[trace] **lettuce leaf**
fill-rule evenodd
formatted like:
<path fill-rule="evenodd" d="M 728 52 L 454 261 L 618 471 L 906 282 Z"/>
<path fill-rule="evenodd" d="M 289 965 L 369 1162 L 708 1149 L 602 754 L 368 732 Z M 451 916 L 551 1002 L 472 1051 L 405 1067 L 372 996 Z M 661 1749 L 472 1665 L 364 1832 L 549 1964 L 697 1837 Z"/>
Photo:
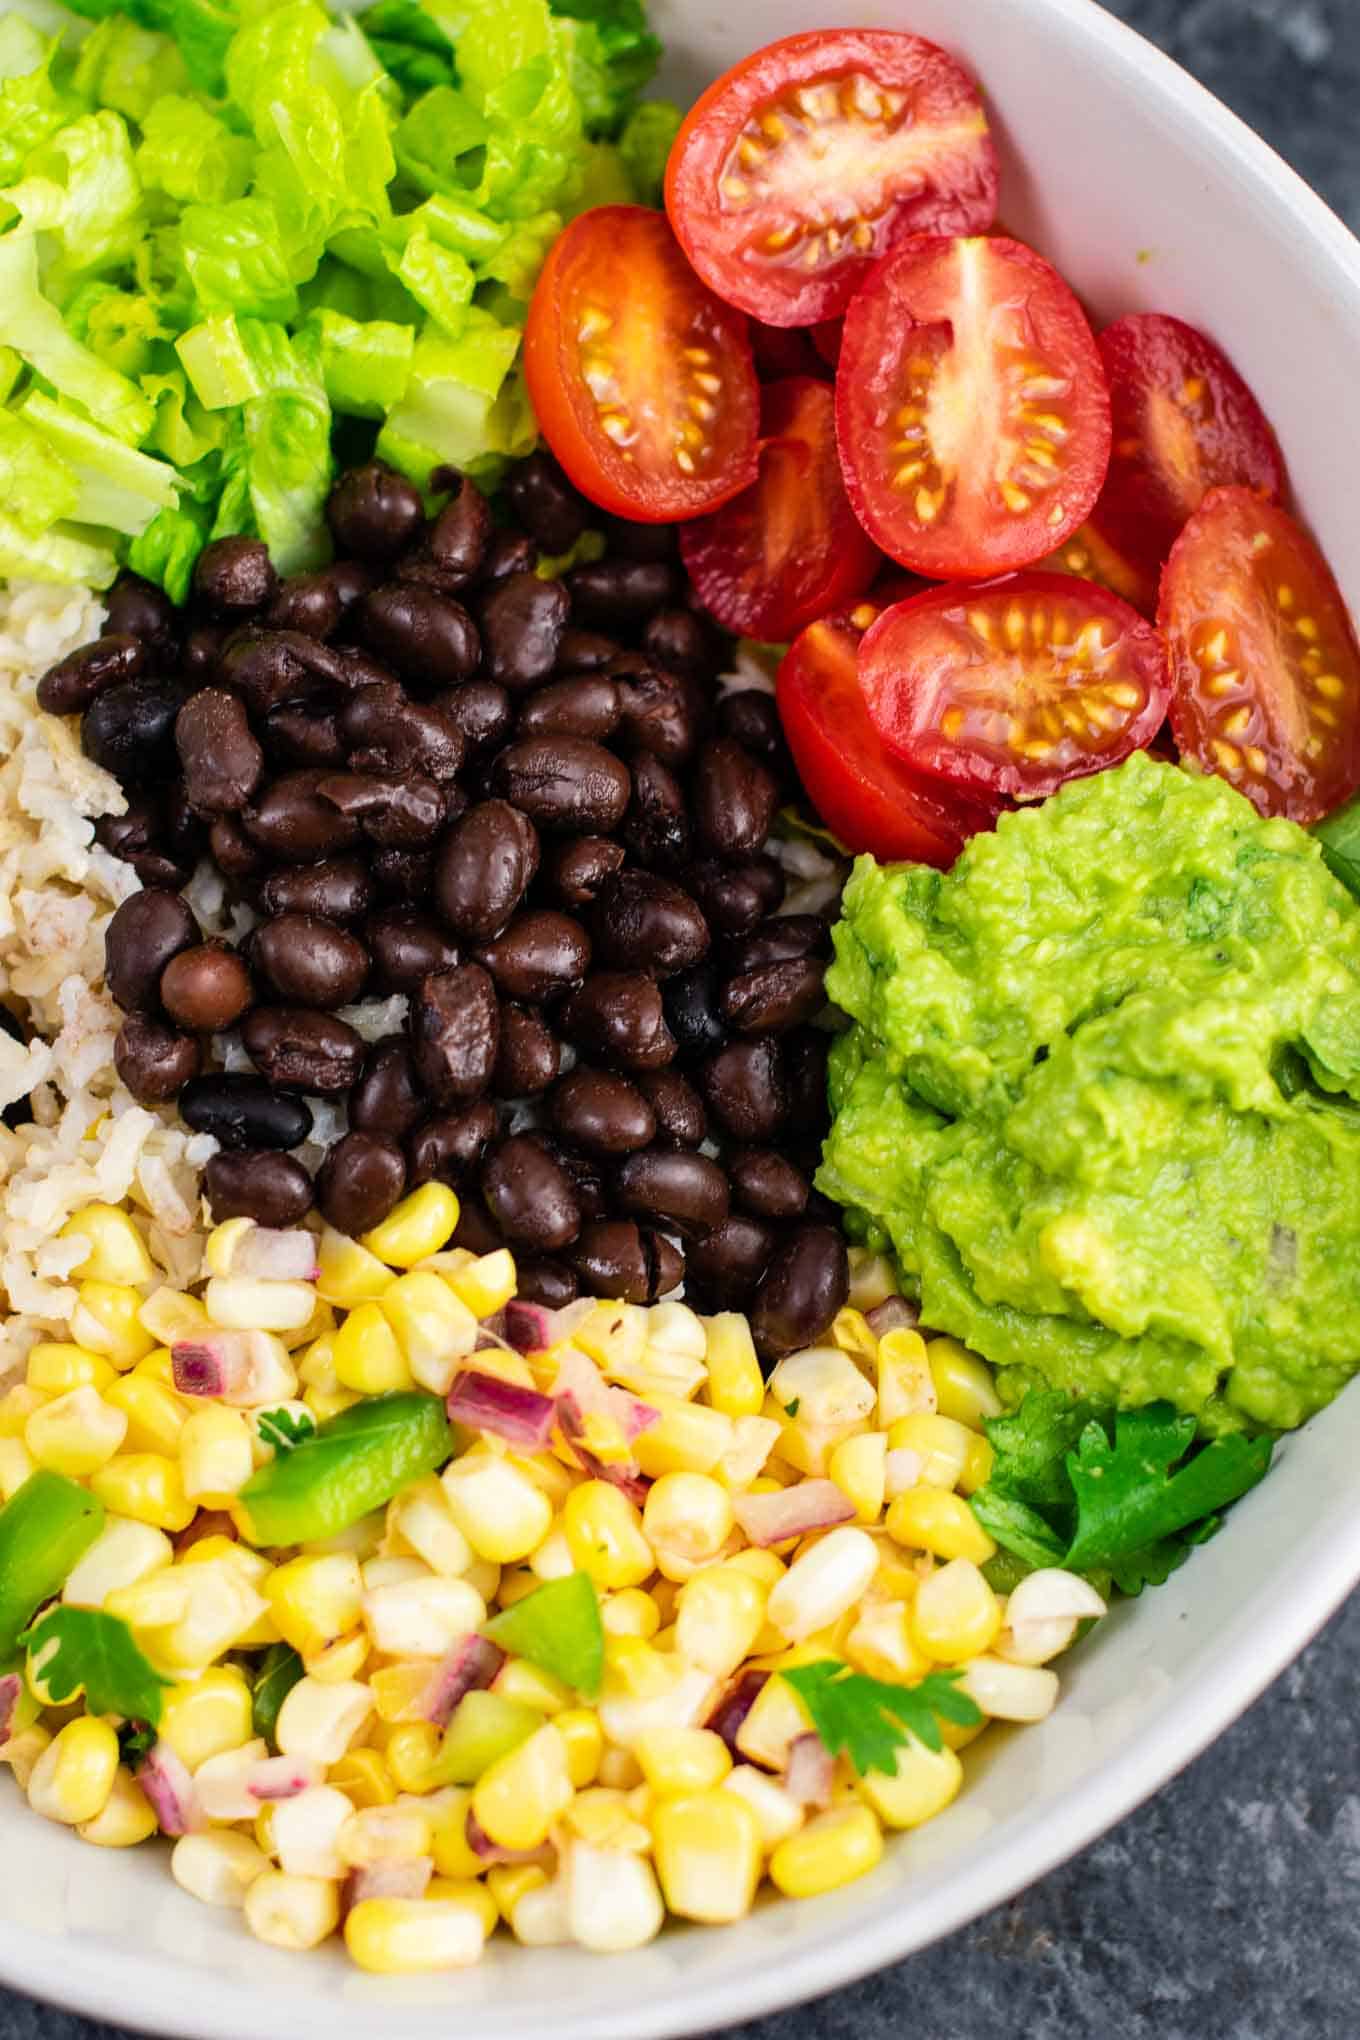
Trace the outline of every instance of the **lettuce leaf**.
<path fill-rule="evenodd" d="M 618 140 L 618 151 L 631 183 L 636 202 L 660 207 L 667 159 L 682 119 L 681 109 L 671 101 L 655 100 L 640 104 L 629 117 Z"/>
<path fill-rule="evenodd" d="M 415 334 L 410 326 L 379 320 L 360 321 L 323 307 L 314 313 L 311 320 L 319 338 L 321 375 L 331 408 L 347 415 L 382 418 L 401 400 L 409 380 L 415 348 Z"/>
<path fill-rule="evenodd" d="M 388 416 L 377 442 L 377 454 L 399 467 L 423 488 L 434 468 L 447 463 L 465 469 L 486 458 L 512 454 L 522 442 L 523 432 L 513 392 L 506 391 L 506 381 L 519 349 L 520 334 L 472 306 L 456 341 L 428 331 L 416 343 L 409 382 L 402 401 Z"/>
<path fill-rule="evenodd" d="M 39 290 L 36 241 L 30 236 L 12 232 L 0 236 L 0 342 L 12 348 L 61 394 L 75 401 L 119 438 L 137 444 L 150 429 L 155 414 L 150 403 L 132 381 L 100 360 L 95 353 L 70 336 L 56 307 Z"/>
<path fill-rule="evenodd" d="M 219 312 L 287 322 L 298 310 L 297 292 L 281 255 L 279 223 L 273 206 L 259 197 L 249 196 L 218 205 L 187 205 L 180 219 L 182 256 L 200 309 L 205 315 Z"/>
<path fill-rule="evenodd" d="M 193 567 L 208 538 L 209 520 L 202 506 L 182 500 L 179 508 L 160 512 L 128 548 L 128 566 L 135 572 L 163 588 L 174 602 L 183 603 L 187 598 L 192 579 Z"/>
<path fill-rule="evenodd" d="M 72 81 L 76 92 L 100 107 L 111 109 L 141 124 L 160 95 L 186 93 L 190 84 L 188 70 L 173 41 L 166 35 L 141 27 L 121 13 L 109 16 L 87 37 L 79 52 Z"/>
<path fill-rule="evenodd" d="M 68 514 L 83 524 L 108 527 L 130 535 L 138 535 L 159 511 L 176 505 L 177 479 L 173 468 L 130 447 L 67 407 L 34 389 L 19 406 L 18 417 L 37 431 L 75 480 L 78 498 Z"/>
<path fill-rule="evenodd" d="M 0 199 L 16 208 L 26 226 L 51 232 L 60 248 L 64 273 L 116 267 L 129 258 L 142 232 L 141 195 L 128 128 L 121 115 L 105 109 L 65 124 L 28 155 L 23 180 L 0 191 Z M 47 288 L 54 289 L 53 275 L 48 271 Z"/>
<path fill-rule="evenodd" d="M 292 339 L 282 325 L 252 320 L 240 321 L 241 337 L 263 393 L 244 404 L 245 472 L 255 530 L 268 547 L 278 571 L 285 575 L 322 565 L 331 557 L 323 511 L 334 473 L 330 447 L 330 409 L 322 376 L 320 334 L 306 327 Z"/>
<path fill-rule="evenodd" d="M 0 17 L 0 179 L 7 183 L 19 177 L 28 154 L 79 110 L 77 102 L 56 86 L 51 75 L 57 48 L 56 38 L 46 38 L 16 12 Z"/>
<path fill-rule="evenodd" d="M 228 0 L 69 0 L 72 11 L 89 19 L 100 20 L 121 13 L 146 28 L 162 31 L 174 39 L 192 83 L 200 90 L 219 97 L 224 88 L 224 59 L 237 25 L 237 11 Z"/>
<path fill-rule="evenodd" d="M 145 188 L 160 191 L 181 204 L 219 205 L 244 196 L 249 183 L 255 150 L 249 138 L 234 133 L 201 102 L 178 93 L 166 93 L 148 111 L 142 123 L 142 135 L 135 166 Z"/>
<path fill-rule="evenodd" d="M 39 536 L 54 523 L 74 516 L 79 493 L 75 476 L 47 444 L 34 425 L 17 413 L 0 409 L 0 498 L 14 527 L 28 535 Z"/>

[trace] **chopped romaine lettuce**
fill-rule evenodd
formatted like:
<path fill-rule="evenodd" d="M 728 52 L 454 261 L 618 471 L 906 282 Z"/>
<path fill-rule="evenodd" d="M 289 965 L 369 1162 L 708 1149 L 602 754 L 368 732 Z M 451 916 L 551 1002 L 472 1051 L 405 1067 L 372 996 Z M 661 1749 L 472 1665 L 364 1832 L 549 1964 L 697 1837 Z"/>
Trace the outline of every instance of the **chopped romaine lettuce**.
<path fill-rule="evenodd" d="M 82 524 L 103 526 L 135 537 L 161 510 L 173 507 L 178 496 L 175 471 L 168 463 L 147 456 L 35 389 L 24 398 L 17 415 L 38 432 L 76 481 L 78 495 L 69 515 Z"/>

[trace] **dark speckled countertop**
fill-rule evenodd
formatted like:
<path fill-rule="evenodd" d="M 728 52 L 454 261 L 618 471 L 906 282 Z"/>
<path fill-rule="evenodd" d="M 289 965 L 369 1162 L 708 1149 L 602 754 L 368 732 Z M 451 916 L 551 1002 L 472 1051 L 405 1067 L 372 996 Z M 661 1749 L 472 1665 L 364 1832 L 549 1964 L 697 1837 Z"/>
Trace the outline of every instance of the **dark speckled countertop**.
<path fill-rule="evenodd" d="M 1360 1598 L 1349 1606 L 1243 1720 L 1166 1790 L 1101 1842 L 1009 1904 L 916 1958 L 811 2005 L 733 2031 L 732 2040 L 1087 2040 L 1352 2040 L 1360 2033 L 1360 1780 L 1354 1726 L 1360 1671 Z M 1354 228 L 1360 226 L 1360 0 L 1110 0 L 1112 10 L 1158 42 L 1272 142 Z M 0 1990 L 0 2040 L 126 2040 L 116 2032 Z"/>

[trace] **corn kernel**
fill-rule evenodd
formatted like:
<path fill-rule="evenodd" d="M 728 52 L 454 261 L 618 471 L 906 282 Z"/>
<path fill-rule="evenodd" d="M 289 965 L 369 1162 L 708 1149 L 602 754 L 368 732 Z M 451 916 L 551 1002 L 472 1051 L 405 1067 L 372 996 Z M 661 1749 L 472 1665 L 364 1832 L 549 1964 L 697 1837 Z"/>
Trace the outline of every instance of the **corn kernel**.
<path fill-rule="evenodd" d="M 478 1905 L 463 1900 L 378 1898 L 363 1900 L 349 1910 L 344 1922 L 344 1936 L 349 1955 L 361 1969 L 378 1974 L 417 1974 L 470 1966 L 479 1960 L 485 1939 L 485 1925 Z"/>
<path fill-rule="evenodd" d="M 358 1679 L 370 1657 L 370 1640 L 365 1630 L 357 1629 L 348 1635 L 337 1638 L 326 1644 L 301 1654 L 306 1674 L 323 1683 L 340 1683 Z"/>
<path fill-rule="evenodd" d="M 199 1673 L 238 1643 L 267 1611 L 267 1604 L 230 1560 L 200 1563 L 190 1574 L 191 1583 L 180 1618 L 156 1637 L 156 1650 L 167 1669 Z"/>
<path fill-rule="evenodd" d="M 834 1448 L 828 1459 L 828 1475 L 855 1507 L 858 1520 L 866 1524 L 876 1523 L 883 1507 L 886 1489 L 886 1462 L 887 1442 L 883 1432 L 870 1432 L 846 1439 Z"/>
<path fill-rule="evenodd" d="M 14 1778 L 20 1789 L 26 1792 L 37 1764 L 52 1742 L 52 1733 L 38 1721 L 29 1726 L 12 1734 L 0 1749 L 0 1760 L 10 1765 Z"/>
<path fill-rule="evenodd" d="M 563 1828 L 577 1838 L 597 1847 L 618 1849 L 636 1853 L 649 1853 L 651 1845 L 650 1831 L 638 1821 L 630 1805 L 631 1793 L 615 1787 L 596 1785 L 577 1793 L 567 1808 L 562 1820 Z"/>
<path fill-rule="evenodd" d="M 46 1396 L 59 1396 L 81 1387 L 90 1387 L 102 1392 L 119 1378 L 111 1363 L 102 1356 L 70 1343 L 40 1342 L 32 1347 L 28 1354 L 25 1379 L 28 1388 Z M 35 1401 L 29 1410 L 39 1406 Z"/>
<path fill-rule="evenodd" d="M 935 1338 L 928 1343 L 926 1351 L 940 1413 L 952 1417 L 978 1433 L 982 1430 L 984 1420 L 1000 1416 L 1002 1408 L 990 1367 L 953 1338 Z"/>
<path fill-rule="evenodd" d="M 427 1573 L 423 1577 L 365 1590 L 361 1603 L 362 1619 L 374 1649 L 392 1657 L 438 1659 L 486 1620 L 486 1603 L 467 1580 L 448 1580 Z"/>
<path fill-rule="evenodd" d="M 1044 1719 L 1052 1710 L 1058 1698 L 1059 1682 L 1057 1675 L 1047 1668 L 1016 1665 L 985 1653 L 985 1649 L 965 1665 L 960 1686 L 988 1717 L 1021 1722 L 1033 1722 Z"/>
<path fill-rule="evenodd" d="M 903 1546 L 927 1551 L 944 1560 L 967 1559 L 979 1566 L 996 1554 L 996 1545 L 962 1497 L 938 1487 L 919 1486 L 899 1495 L 889 1508 L 885 1522 L 889 1534 Z"/>
<path fill-rule="evenodd" d="M 860 1312 L 868 1313 L 899 1292 L 895 1269 L 886 1256 L 872 1253 L 864 1248 L 850 1248 L 850 1281 L 849 1304 Z"/>
<path fill-rule="evenodd" d="M 870 1771 L 859 1782 L 859 1791 L 885 1826 L 895 1829 L 911 1829 L 935 1817 L 956 1797 L 963 1780 L 962 1765 L 953 1749 L 930 1750 L 914 1737 L 896 1751 L 897 1767 L 895 1776 Z"/>
<path fill-rule="evenodd" d="M 136 1289 L 126 1285 L 86 1279 L 79 1285 L 71 1322 L 72 1337 L 79 1344 L 108 1358 L 119 1371 L 129 1369 L 153 1350 L 156 1342 L 140 1323 L 141 1297 Z"/>
<path fill-rule="evenodd" d="M 183 1834 L 176 1842 L 170 1857 L 171 1874 L 180 1887 L 206 1904 L 237 1909 L 243 1908 L 250 1885 L 272 1869 L 268 1857 L 249 1837 L 234 1831 Z"/>
<path fill-rule="evenodd" d="M 342 1309 L 351 1310 L 362 1304 L 376 1301 L 395 1280 L 391 1270 L 375 1255 L 358 1242 L 328 1227 L 323 1231 L 318 1250 L 317 1294 L 321 1299 Z"/>
<path fill-rule="evenodd" d="M 566 1745 L 568 1774 L 573 1786 L 579 1791 L 591 1785 L 597 1776 L 604 1745 L 604 1737 L 598 1717 L 592 1710 L 584 1708 L 565 1708 L 554 1716 L 554 1725 Z"/>
<path fill-rule="evenodd" d="M 133 1847 L 148 1839 L 158 1828 L 157 1816 L 141 1788 L 126 1770 L 119 1767 L 111 1791 L 102 1808 L 91 1820 L 77 1824 L 76 1831 L 81 1839 L 97 1846 L 113 1848 Z"/>
<path fill-rule="evenodd" d="M 166 1381 L 154 1379 L 142 1371 L 147 1363 L 139 1363 L 139 1367 L 118 1378 L 106 1392 L 105 1401 L 125 1414 L 127 1422 L 125 1449 L 130 1452 L 151 1452 L 173 1457 L 181 1450 L 184 1426 L 190 1414 L 190 1407 Z"/>
<path fill-rule="evenodd" d="M 409 1269 L 442 1249 L 458 1225 L 460 1206 L 455 1194 L 445 1183 L 429 1182 L 400 1201 L 380 1224 L 359 1237 L 359 1244 L 388 1266 Z"/>
<path fill-rule="evenodd" d="M 922 1581 L 912 1604 L 909 1617 L 912 1640 L 920 1650 L 936 1661 L 956 1665 L 987 1651 L 1001 1629 L 1002 1613 L 999 1602 L 974 1562 L 964 1558 L 954 1559 Z"/>
<path fill-rule="evenodd" d="M 471 1850 L 466 1837 L 468 1813 L 471 1805 L 471 1792 L 462 1786 L 443 1790 L 428 1806 L 432 1827 L 430 1851 L 437 1874 L 454 1880 L 476 1878 L 486 1869 L 485 1861 Z"/>
<path fill-rule="evenodd" d="M 211 1326 L 206 1311 L 197 1298 L 166 1286 L 156 1289 L 140 1307 L 139 1322 L 156 1343 L 168 1350 L 176 1341 L 199 1337 Z"/>
<path fill-rule="evenodd" d="M 647 1343 L 647 1312 L 639 1306 L 616 1303 L 600 1303 L 573 1331 L 573 1342 L 599 1364 L 606 1373 L 630 1386 L 641 1386 L 643 1379 L 643 1365 Z"/>
<path fill-rule="evenodd" d="M 883 1839 L 878 1820 L 869 1806 L 843 1806 L 819 1815 L 775 1848 L 769 1863 L 770 1878 L 781 1892 L 790 1897 L 810 1897 L 844 1885 L 873 1869 L 882 1857 Z"/>
<path fill-rule="evenodd" d="M 329 1770 L 329 1781 L 342 1791 L 357 1809 L 363 1810 L 392 1804 L 396 1797 L 396 1790 L 382 1755 L 372 1748 L 358 1747 L 350 1750 Z"/>
<path fill-rule="evenodd" d="M 510 1658 L 496 1677 L 496 1691 L 503 1697 L 523 1703 L 555 1717 L 566 1708 L 571 1696 L 571 1690 L 561 1679 L 521 1658 Z"/>
<path fill-rule="evenodd" d="M 478 1319 L 445 1281 L 428 1270 L 415 1270 L 401 1276 L 384 1294 L 378 1307 L 393 1331 L 414 1381 L 434 1394 L 447 1395 L 465 1357 L 474 1350 L 478 1335 Z"/>
<path fill-rule="evenodd" d="M 65 1240 L 85 1239 L 88 1243 L 88 1253 L 74 1268 L 84 1280 L 133 1287 L 153 1279 L 156 1270 L 141 1236 L 128 1213 L 113 1205 L 97 1203 L 84 1207 L 65 1222 L 56 1237 Z"/>
<path fill-rule="evenodd" d="M 361 1682 L 322 1683 L 305 1676 L 286 1694 L 276 1724 L 276 1740 L 280 1753 L 328 1765 L 338 1763 L 366 1723 L 373 1709 L 370 1689 Z"/>
<path fill-rule="evenodd" d="M 876 1365 L 878 1396 L 878 1423 L 881 1428 L 887 1428 L 909 1414 L 934 1412 L 937 1400 L 937 1389 L 930 1369 L 925 1341 L 915 1329 L 903 1327 L 887 1333 L 879 1340 Z"/>
<path fill-rule="evenodd" d="M 764 1623 L 768 1591 L 764 1583 L 733 1563 L 706 1568 L 694 1574 L 682 1587 L 676 1603 L 676 1647 L 680 1657 L 719 1678 L 729 1677 L 749 1654 Z"/>
<path fill-rule="evenodd" d="M 359 1563 L 352 1554 L 336 1554 L 319 1557 L 300 1557 L 275 1568 L 267 1579 L 263 1592 L 280 1635 L 299 1652 L 314 1650 L 352 1631 L 360 1621 L 363 1603 L 363 1582 Z"/>
<path fill-rule="evenodd" d="M 720 1788 L 743 1799 L 755 1815 L 764 1849 L 770 1851 L 802 1826 L 805 1817 L 804 1810 L 774 1778 L 750 1765 L 737 1765 L 726 1778 Z"/>
<path fill-rule="evenodd" d="M 70 1605 L 100 1609 L 109 1593 L 171 1565 L 174 1556 L 172 1545 L 163 1532 L 144 1523 L 109 1515 L 99 1534 L 70 1571 L 62 1589 L 62 1600 Z"/>
<path fill-rule="evenodd" d="M 454 1461 L 445 1471 L 441 1479 L 453 1518 L 472 1549 L 479 1557 L 502 1565 L 527 1558 L 546 1536 L 552 1524 L 553 1508 L 547 1496 L 521 1469 L 508 1460 L 490 1456 L 475 1458 L 470 1454 Z"/>
<path fill-rule="evenodd" d="M 545 1842 L 553 1824 L 570 1803 L 574 1792 L 568 1765 L 567 1746 L 550 1721 L 482 1773 L 475 1786 L 472 1799 L 473 1814 L 490 1839 L 502 1848 L 533 1849 Z"/>
<path fill-rule="evenodd" d="M 722 1738 L 711 1730 L 696 1728 L 655 1728 L 637 1737 L 632 1747 L 648 1784 L 658 1797 L 703 1793 L 720 1784 L 731 1768 L 731 1758 Z"/>
<path fill-rule="evenodd" d="M 551 1880 L 543 1872 L 516 1895 L 506 1915 L 508 1923 L 517 1941 L 526 1946 L 551 1946 L 571 1941 L 572 1935 L 565 1877 L 559 1875 Z"/>
<path fill-rule="evenodd" d="M 844 1642 L 844 1656 L 858 1671 L 888 1682 L 912 1682 L 930 1671 L 933 1661 L 917 1648 L 911 1634 L 908 1605 L 901 1601 L 888 1601 L 861 1608 Z"/>
<path fill-rule="evenodd" d="M 500 1912 L 497 1900 L 488 1883 L 472 1878 L 454 1879 L 442 1876 L 433 1876 L 424 1895 L 428 1901 L 456 1901 L 470 1907 L 482 1924 L 484 1936 L 489 1936 L 499 1924 Z"/>
<path fill-rule="evenodd" d="M 400 1792 L 425 1795 L 446 1781 L 439 1733 L 429 1722 L 413 1721 L 397 1725 L 390 1731 L 384 1753 L 388 1771 Z"/>
<path fill-rule="evenodd" d="M 713 1408 L 732 1418 L 760 1414 L 764 1399 L 764 1383 L 747 1319 L 740 1312 L 724 1312 L 707 1320 L 705 1358 L 708 1380 L 708 1398 Z"/>
<path fill-rule="evenodd" d="M 642 1515 L 642 1531 L 653 1551 L 657 1567 L 670 1579 L 682 1581 L 717 1558 L 732 1532 L 735 1521 L 731 1496 L 719 1483 L 700 1473 L 678 1472 L 661 1474 L 648 1492 Z"/>
<path fill-rule="evenodd" d="M 432 1823 L 426 1811 L 413 1803 L 352 1812 L 339 1830 L 336 1845 L 341 1860 L 346 1866 L 362 1868 L 377 1864 L 416 1859 L 430 1854 L 432 1842 Z"/>
<path fill-rule="evenodd" d="M 634 1442 L 633 1451 L 640 1469 L 654 1479 L 675 1472 L 710 1474 L 734 1443 L 733 1419 L 718 1410 L 671 1395 L 653 1393 L 647 1399 L 660 1412 L 660 1421 L 647 1427 Z"/>
<path fill-rule="evenodd" d="M 971 1495 L 987 1484 L 990 1480 L 996 1456 L 995 1449 L 985 1435 L 978 1433 L 970 1433 L 965 1463 L 959 1477 L 958 1486 L 965 1495 Z"/>
<path fill-rule="evenodd" d="M 389 1537 L 398 1540 L 397 1549 L 404 1543 L 434 1571 L 451 1579 L 465 1574 L 472 1561 L 472 1551 L 454 1519 L 445 1490 L 435 1474 L 407 1486 L 388 1507 L 387 1524 Z"/>
<path fill-rule="evenodd" d="M 660 1612 L 653 1597 L 640 1588 L 627 1588 L 604 1597 L 600 1609 L 602 1625 L 607 1635 L 635 1637 L 650 1641 L 660 1626 Z M 572 1568 L 568 1552 L 568 1570 Z"/>
<path fill-rule="evenodd" d="M 112 1726 L 101 1718 L 81 1715 L 64 1726 L 41 1755 L 29 1779 L 27 1793 L 30 1805 L 46 1818 L 72 1826 L 95 1820 L 104 1808 L 113 1789 L 119 1765 L 118 1738 Z"/>
<path fill-rule="evenodd" d="M 245 1920 L 252 1934 L 268 1944 L 293 1951 L 311 1949 L 329 1937 L 339 1923 L 339 1887 L 329 1880 L 269 1870 L 252 1880 L 244 1896 Z"/>
<path fill-rule="evenodd" d="M 779 1362 L 769 1379 L 768 1390 L 778 1408 L 770 1412 L 806 1432 L 825 1432 L 840 1436 L 872 1414 L 875 1400 L 873 1389 L 847 1354 L 835 1347 L 822 1345 L 791 1354 Z"/>
<path fill-rule="evenodd" d="M 865 1532 L 849 1525 L 834 1529 L 801 1554 L 771 1592 L 765 1609 L 769 1620 L 795 1642 L 831 1625 L 858 1602 L 878 1566 L 877 1548 Z"/>
<path fill-rule="evenodd" d="M 755 1814 L 741 1797 L 715 1789 L 662 1800 L 654 1809 L 652 1823 L 656 1865 L 667 1907 L 679 1916 L 713 1924 L 736 1920 L 750 1910 L 761 1869 L 763 1851 L 760 1827 Z"/>
<path fill-rule="evenodd" d="M 878 1340 L 861 1310 L 848 1304 L 836 1314 L 831 1327 L 831 1342 L 856 1361 L 863 1371 L 870 1372 L 876 1363 Z"/>
<path fill-rule="evenodd" d="M 178 1463 L 156 1453 L 124 1453 L 106 1463 L 90 1476 L 89 1485 L 108 1510 L 174 1533 L 186 1529 L 197 1511 L 185 1495 Z"/>
<path fill-rule="evenodd" d="M 918 1482 L 931 1487 L 951 1490 L 957 1487 L 967 1459 L 969 1443 L 977 1436 L 954 1418 L 927 1411 L 917 1411 L 902 1417 L 893 1423 L 888 1435 L 889 1450 L 912 1450 L 922 1462 Z"/>
<path fill-rule="evenodd" d="M 508 1249 L 500 1249 L 491 1253 L 475 1257 L 455 1271 L 450 1271 L 443 1276 L 456 1295 L 479 1321 L 493 1316 L 514 1297 L 517 1284 L 514 1260 Z"/>
<path fill-rule="evenodd" d="M 25 1383 L 17 1383 L 0 1398 L 0 1438 L 17 1440 L 22 1438 L 28 1420 L 35 1410 L 42 1408 L 48 1400 L 48 1394 Z M 71 1348 L 75 1352 L 82 1352 L 81 1348 Z M 96 1360 L 100 1356 L 88 1356 Z"/>
<path fill-rule="evenodd" d="M 794 1690 L 785 1680 L 776 1676 L 767 1679 L 737 1730 L 735 1739 L 739 1752 L 753 1764 L 775 1771 L 782 1771 L 786 1765 L 790 1746 L 797 1737 L 808 1732 L 811 1726 L 809 1718 Z"/>
<path fill-rule="evenodd" d="M 349 1801 L 333 1785 L 310 1785 L 300 1793 L 273 1802 L 270 1829 L 271 1852 L 277 1857 L 281 1869 L 290 1874 L 341 1879 L 346 1867 L 338 1849 L 338 1836 L 354 1813 Z"/>
<path fill-rule="evenodd" d="M 86 1477 L 105 1465 L 119 1449 L 127 1430 L 127 1417 L 102 1399 L 95 1388 L 88 1386 L 72 1390 L 33 1412 L 25 1428 L 24 1441 L 36 1464 L 72 1478 Z"/>
<path fill-rule="evenodd" d="M 159 1733 L 192 1772 L 210 1758 L 244 1746 L 252 1738 L 252 1706 L 250 1690 L 243 1674 L 236 1667 L 218 1666 L 204 1672 L 200 1678 L 171 1687 L 164 1695 Z"/>
<path fill-rule="evenodd" d="M 414 1378 L 395 1334 L 376 1302 L 366 1302 L 352 1308 L 333 1339 L 333 1358 L 336 1375 L 344 1387 L 362 1395 L 376 1395 L 414 1388 Z"/>
<path fill-rule="evenodd" d="M 647 1944 L 659 1932 L 664 1919 L 664 1906 L 652 1867 L 643 1857 L 614 1848 L 594 1846 L 578 1839 L 566 1851 L 563 1878 L 566 1889 L 568 1927 L 573 1941 L 594 1952 L 618 1952 Z"/>
<path fill-rule="evenodd" d="M 567 1498 L 562 1511 L 562 1524 L 576 1569 L 585 1572 L 599 1589 L 606 1591 L 641 1585 L 655 1570 L 655 1560 L 642 1530 L 640 1515 L 635 1505 L 617 1488 L 601 1480 L 589 1480 L 576 1487 Z"/>
<path fill-rule="evenodd" d="M 487 1871 L 485 1889 L 494 1902 L 498 1916 L 509 1921 L 521 1898 L 547 1881 L 547 1873 L 538 1863 L 496 1864 Z"/>

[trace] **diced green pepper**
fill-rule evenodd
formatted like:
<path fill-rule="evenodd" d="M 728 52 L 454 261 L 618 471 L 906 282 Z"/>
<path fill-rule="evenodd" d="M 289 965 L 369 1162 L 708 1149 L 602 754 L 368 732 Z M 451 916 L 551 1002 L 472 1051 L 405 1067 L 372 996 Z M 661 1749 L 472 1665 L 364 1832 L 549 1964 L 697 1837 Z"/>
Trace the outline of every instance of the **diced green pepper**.
<path fill-rule="evenodd" d="M 453 1440 L 442 1400 L 427 1394 L 404 1392 L 366 1399 L 320 1425 L 315 1434 L 258 1470 L 237 1497 L 242 1523 L 249 1541 L 259 1547 L 288 1546 L 332 1537 L 385 1504 L 403 1487 L 440 1467 L 453 1453 Z"/>
<path fill-rule="evenodd" d="M 255 1733 L 274 1744 L 279 1712 L 288 1693 L 303 1676 L 304 1668 L 298 1652 L 290 1645 L 281 1642 L 270 1646 L 262 1659 L 252 1685 L 252 1714 Z"/>
<path fill-rule="evenodd" d="M 58 1592 L 70 1572 L 103 1529 L 105 1512 L 98 1498 L 75 1481 L 42 1468 L 29 1477 L 0 1512 L 0 1665 L 10 1665 L 18 1654 L 19 1640 L 39 1606 Z"/>
<path fill-rule="evenodd" d="M 493 1763 L 522 1743 L 543 1724 L 544 1715 L 531 1706 L 482 1689 L 474 1689 L 461 1699 L 446 1730 L 435 1767 L 440 1784 L 474 1784 Z"/>
<path fill-rule="evenodd" d="M 576 1572 L 560 1579 L 548 1581 L 487 1623 L 482 1633 L 502 1648 L 548 1672 L 592 1699 L 598 1692 L 604 1667 L 604 1636 L 595 1587 L 586 1573 Z"/>

